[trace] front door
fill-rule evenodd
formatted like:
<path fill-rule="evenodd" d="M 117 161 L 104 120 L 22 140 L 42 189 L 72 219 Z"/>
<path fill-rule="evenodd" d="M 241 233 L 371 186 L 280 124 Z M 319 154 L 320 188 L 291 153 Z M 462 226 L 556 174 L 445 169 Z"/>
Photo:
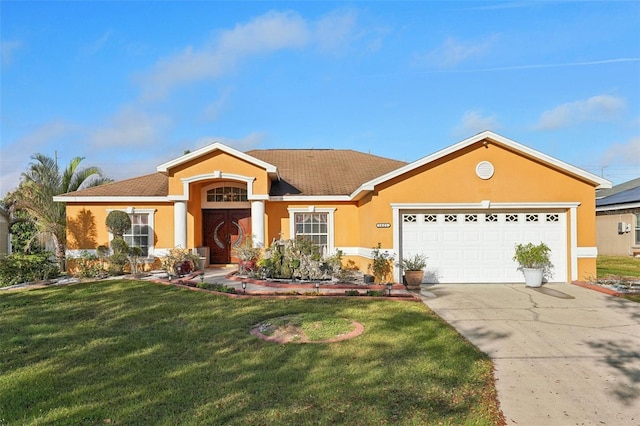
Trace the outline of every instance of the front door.
<path fill-rule="evenodd" d="M 231 209 L 227 210 L 219 209 L 207 209 L 203 211 L 203 240 L 210 250 L 210 263 L 215 264 L 227 264 L 238 259 L 232 259 L 231 253 L 232 248 L 241 244 L 251 235 L 251 209 Z"/>

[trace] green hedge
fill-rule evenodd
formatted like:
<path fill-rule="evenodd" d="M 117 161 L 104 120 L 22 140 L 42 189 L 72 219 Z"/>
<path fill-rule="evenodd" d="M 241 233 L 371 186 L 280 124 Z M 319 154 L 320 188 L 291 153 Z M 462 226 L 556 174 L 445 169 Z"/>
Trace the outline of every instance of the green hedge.
<path fill-rule="evenodd" d="M 56 263 L 52 258 L 50 253 L 27 254 L 17 253 L 5 256 L 0 261 L 0 285 L 7 286 L 25 282 L 43 280 L 57 277 L 60 273 L 59 269 Z"/>

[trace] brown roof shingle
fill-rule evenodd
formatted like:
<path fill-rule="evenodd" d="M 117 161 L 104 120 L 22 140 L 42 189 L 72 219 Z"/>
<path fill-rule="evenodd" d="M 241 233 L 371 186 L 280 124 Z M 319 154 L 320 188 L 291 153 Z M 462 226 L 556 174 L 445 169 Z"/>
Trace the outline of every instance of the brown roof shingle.
<path fill-rule="evenodd" d="M 350 150 L 316 149 L 276 149 L 272 150 L 253 150 L 245 153 L 277 167 L 281 180 L 273 183 L 270 196 L 292 195 L 328 195 L 349 195 L 364 183 L 405 165 L 405 162 Z M 70 197 L 137 197 L 168 196 L 168 177 L 161 172 L 147 175 L 124 180 L 65 194 Z"/>
<path fill-rule="evenodd" d="M 127 196 L 151 197 L 158 196 L 168 196 L 168 177 L 160 172 L 110 183 L 65 194 L 65 196 L 91 197 L 112 196 L 126 197 Z"/>
<path fill-rule="evenodd" d="M 405 165 L 408 163 L 350 150 L 318 149 L 274 149 L 272 150 L 258 150 L 248 151 L 247 154 L 266 162 L 275 165 L 278 169 L 281 181 L 272 186 L 271 195 L 275 196 L 286 195 L 349 195 L 361 185 L 366 182 Z"/>

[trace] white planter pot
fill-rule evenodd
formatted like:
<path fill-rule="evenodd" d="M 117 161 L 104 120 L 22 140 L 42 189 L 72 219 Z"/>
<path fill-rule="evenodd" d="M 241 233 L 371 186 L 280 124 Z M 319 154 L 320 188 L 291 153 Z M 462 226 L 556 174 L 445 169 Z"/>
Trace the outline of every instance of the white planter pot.
<path fill-rule="evenodd" d="M 523 268 L 523 271 L 525 279 L 525 285 L 528 287 L 539 287 L 542 285 L 543 277 L 543 269 Z"/>

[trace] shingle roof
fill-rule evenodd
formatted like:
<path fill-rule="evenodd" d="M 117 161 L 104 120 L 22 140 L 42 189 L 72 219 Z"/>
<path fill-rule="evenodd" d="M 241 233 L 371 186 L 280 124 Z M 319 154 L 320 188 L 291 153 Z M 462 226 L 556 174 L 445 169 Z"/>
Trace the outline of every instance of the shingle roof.
<path fill-rule="evenodd" d="M 364 183 L 407 164 L 405 162 L 386 158 L 351 150 L 317 149 L 276 149 L 272 150 L 258 150 L 248 151 L 247 154 L 277 167 L 281 178 L 280 182 L 274 182 L 270 195 L 274 196 L 289 195 L 349 195 Z"/>
<path fill-rule="evenodd" d="M 245 153 L 277 167 L 281 180 L 273 183 L 270 196 L 290 195 L 329 195 L 349 195 L 364 183 L 407 164 L 404 162 L 350 150 L 316 149 L 277 149 L 273 150 L 253 150 Z M 63 196 L 76 197 L 148 197 L 168 195 L 168 177 L 160 172 L 111 183 L 66 194 Z"/>
<path fill-rule="evenodd" d="M 119 196 L 119 197 L 136 196 L 143 197 L 168 196 L 168 177 L 164 174 L 158 173 L 151 174 L 110 183 L 65 194 L 65 196 L 94 197 Z"/>

